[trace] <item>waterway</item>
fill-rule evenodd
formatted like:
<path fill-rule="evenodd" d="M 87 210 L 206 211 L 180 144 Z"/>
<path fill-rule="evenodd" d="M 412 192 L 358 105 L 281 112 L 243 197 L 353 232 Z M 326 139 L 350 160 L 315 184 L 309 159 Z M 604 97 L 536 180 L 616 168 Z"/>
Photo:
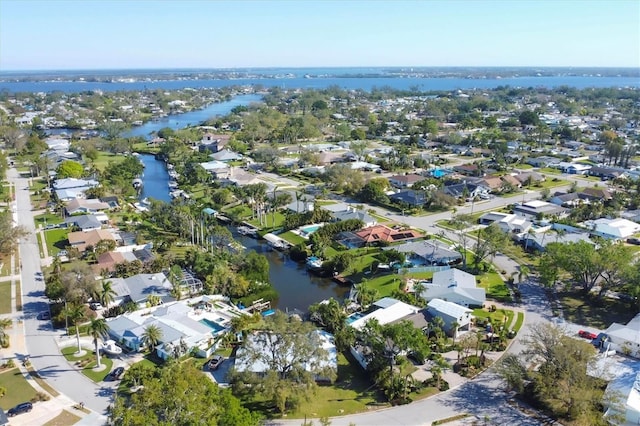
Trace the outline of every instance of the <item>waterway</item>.
<path fill-rule="evenodd" d="M 183 80 L 143 81 L 129 82 L 34 81 L 17 82 L 13 81 L 0 81 L 0 89 L 13 93 L 24 92 L 54 92 L 77 93 L 87 91 L 100 90 L 105 92 L 124 91 L 140 91 L 156 89 L 175 90 L 190 88 L 216 88 L 234 86 L 246 86 L 279 87 L 285 89 L 323 89 L 334 86 L 350 90 L 361 90 L 370 91 L 374 88 L 389 87 L 400 90 L 439 91 L 478 89 L 491 89 L 501 86 L 532 88 L 542 87 L 551 88 L 567 86 L 579 89 L 613 87 L 640 87 L 640 79 L 633 77 L 578 75 L 562 75 L 558 76 L 536 76 L 474 79 L 458 78 L 412 77 L 378 77 L 330 77 L 306 78 L 298 76 L 291 78 L 263 78 Z"/>
<path fill-rule="evenodd" d="M 271 250 L 265 242 L 241 235 L 236 230 L 234 226 L 227 226 L 234 236 L 247 250 L 253 250 L 266 256 L 270 266 L 270 281 L 279 294 L 279 299 L 271 305 L 285 311 L 295 309 L 306 312 L 309 305 L 331 297 L 342 300 L 348 292 L 349 288 L 341 286 L 329 279 L 316 276 L 307 271 L 304 264 L 299 264 L 291 260 L 283 253 Z M 143 184 L 142 198 L 148 197 L 164 201 L 170 201 L 168 184 L 169 176 L 164 162 L 155 159 L 154 155 L 144 154 L 139 157 L 145 166 L 144 174 L 142 178 Z"/>
<path fill-rule="evenodd" d="M 239 95 L 228 101 L 211 104 L 205 108 L 181 114 L 173 114 L 158 120 L 149 121 L 141 126 L 134 127 L 122 136 L 129 137 L 141 136 L 150 139 L 153 133 L 165 128 L 170 128 L 174 130 L 180 129 L 201 124 L 201 123 L 217 116 L 222 116 L 228 114 L 235 106 L 244 106 L 261 101 L 262 97 L 256 94 L 249 94 L 245 95 Z"/>

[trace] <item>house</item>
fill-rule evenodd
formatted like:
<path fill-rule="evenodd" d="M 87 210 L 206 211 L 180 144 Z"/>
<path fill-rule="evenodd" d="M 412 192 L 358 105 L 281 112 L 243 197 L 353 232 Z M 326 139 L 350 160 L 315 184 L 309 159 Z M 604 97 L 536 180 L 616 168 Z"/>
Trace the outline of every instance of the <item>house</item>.
<path fill-rule="evenodd" d="M 239 347 L 236 353 L 234 369 L 239 372 L 251 372 L 259 375 L 263 375 L 271 369 L 270 365 L 263 360 L 275 356 L 289 360 L 288 362 L 296 362 L 295 354 L 292 352 L 293 348 L 289 348 L 279 347 L 279 353 L 275 355 L 271 353 L 267 353 L 265 357 L 258 359 L 251 357 L 251 353 L 256 351 L 265 352 L 269 350 L 272 345 L 268 332 L 258 331 L 247 336 L 244 341 L 242 346 Z M 307 336 L 316 350 L 311 356 L 312 358 L 304 361 L 304 368 L 308 371 L 315 371 L 329 369 L 336 373 L 338 368 L 337 351 L 333 335 L 325 331 L 320 330 L 316 330 Z M 331 380 L 327 377 L 316 375 L 314 379 L 318 382 L 328 382 Z M 246 347 L 252 347 L 249 352 Z"/>
<path fill-rule="evenodd" d="M 613 197 L 612 193 L 608 189 L 604 188 L 588 187 L 578 193 L 578 195 L 581 199 L 586 200 L 591 202 L 598 201 L 603 202 L 610 201 Z"/>
<path fill-rule="evenodd" d="M 68 227 L 73 226 L 78 227 L 82 232 L 86 232 L 94 230 L 102 229 L 102 222 L 94 215 L 80 215 L 78 216 L 73 216 L 65 219 L 64 223 L 66 223 Z"/>
<path fill-rule="evenodd" d="M 513 176 L 508 176 L 516 181 L 515 182 L 514 186 L 519 187 L 522 185 L 525 185 L 529 183 L 540 183 L 546 180 L 545 176 L 537 172 L 523 172 Z M 510 181 L 513 183 L 515 181 Z"/>
<path fill-rule="evenodd" d="M 295 213 L 299 213 L 301 214 L 314 211 L 315 205 L 315 200 L 310 197 L 303 196 L 298 200 L 292 202 L 287 205 L 286 209 Z"/>
<path fill-rule="evenodd" d="M 584 175 L 588 174 L 588 173 L 592 166 L 590 165 L 583 164 L 577 163 L 570 163 L 566 165 L 561 165 L 561 169 L 566 173 L 571 174 L 577 174 Z"/>
<path fill-rule="evenodd" d="M 96 275 L 101 275 L 103 271 L 112 272 L 116 270 L 116 265 L 133 261 L 138 259 L 130 252 L 118 252 L 112 251 L 99 254 L 96 259 L 96 264 L 90 265 Z"/>
<path fill-rule="evenodd" d="M 391 323 L 420 311 L 420 308 L 403 302 L 390 297 L 386 297 L 373 303 L 367 312 L 363 314 L 359 313 L 357 316 L 353 314 L 347 318 L 347 324 L 357 330 L 361 330 L 367 322 L 373 319 L 377 320 L 380 325 L 383 325 Z"/>
<path fill-rule="evenodd" d="M 640 209 L 635 209 L 637 210 L 628 210 L 621 212 L 620 216 L 625 219 L 630 220 L 634 222 L 640 223 Z"/>
<path fill-rule="evenodd" d="M 428 302 L 434 299 L 440 299 L 458 304 L 465 307 L 482 307 L 486 299 L 485 288 L 478 288 L 476 284 L 476 277 L 473 275 L 456 268 L 452 268 L 446 270 L 434 272 L 432 282 L 424 284 L 424 289 L 420 296 Z"/>
<path fill-rule="evenodd" d="M 222 150 L 209 155 L 216 161 L 226 162 L 243 160 L 243 156 L 227 149 Z"/>
<path fill-rule="evenodd" d="M 68 215 L 71 215 L 81 213 L 97 213 L 97 212 L 110 209 L 110 205 L 109 204 L 98 199 L 73 199 L 66 204 L 65 209 Z"/>
<path fill-rule="evenodd" d="M 390 200 L 401 203 L 416 207 L 422 206 L 427 202 L 426 196 L 424 191 L 417 191 L 410 189 L 406 189 L 393 194 L 389 196 Z"/>
<path fill-rule="evenodd" d="M 540 200 L 532 200 L 530 201 L 516 205 L 513 209 L 514 214 L 525 217 L 529 219 L 538 219 L 541 217 L 564 217 L 567 213 L 567 209 L 563 207 Z"/>
<path fill-rule="evenodd" d="M 54 190 L 72 189 L 88 187 L 91 188 L 99 185 L 98 181 L 92 179 L 84 180 L 86 179 L 68 178 L 64 178 L 55 180 L 52 185 Z"/>
<path fill-rule="evenodd" d="M 443 186 L 442 191 L 447 195 L 452 196 L 456 198 L 470 198 L 472 199 L 478 197 L 482 198 L 488 196 L 489 191 L 488 187 L 482 185 L 474 184 L 467 182 L 462 183 L 454 184 Z"/>
<path fill-rule="evenodd" d="M 549 202 L 556 205 L 566 207 L 574 207 L 584 203 L 584 200 L 580 198 L 578 193 L 574 192 L 572 193 L 568 193 L 556 192 L 553 197 L 549 199 Z"/>
<path fill-rule="evenodd" d="M 606 218 L 595 219 L 597 220 L 586 221 L 582 223 L 591 230 L 591 234 L 607 239 L 611 239 L 616 240 L 625 239 L 632 236 L 640 231 L 640 224 L 621 218 L 610 219 Z"/>
<path fill-rule="evenodd" d="M 461 331 L 470 331 L 473 317 L 471 314 L 472 310 L 463 306 L 461 306 L 455 303 L 436 298 L 428 302 L 427 307 L 427 311 L 433 316 L 443 318 L 445 331 L 451 336 L 456 336 Z"/>
<path fill-rule="evenodd" d="M 534 167 L 543 168 L 552 166 L 557 164 L 561 161 L 557 158 L 548 156 L 541 156 L 539 157 L 531 157 L 527 158 L 526 163 Z"/>
<path fill-rule="evenodd" d="M 128 298 L 139 306 L 144 307 L 149 296 L 153 295 L 159 297 L 162 302 L 165 303 L 175 300 L 171 295 L 173 284 L 167 278 L 164 273 L 156 273 L 154 274 L 140 274 L 129 277 L 125 279 L 125 284 L 129 291 Z"/>
<path fill-rule="evenodd" d="M 359 210 L 352 207 L 348 207 L 347 210 L 335 212 L 332 213 L 332 217 L 334 221 L 338 222 L 352 219 L 356 219 L 362 221 L 364 225 L 362 226 L 365 228 L 371 227 L 377 225 L 377 220 L 367 212 L 363 210 Z"/>
<path fill-rule="evenodd" d="M 604 417 L 609 424 L 623 426 L 632 426 L 640 424 L 640 369 L 638 366 L 636 369 L 625 374 L 621 374 L 610 382 L 607 386 L 605 393 L 604 404 L 606 408 Z"/>
<path fill-rule="evenodd" d="M 488 225 L 495 223 L 504 233 L 513 233 L 517 234 L 526 232 L 532 227 L 532 222 L 528 220 L 524 217 L 513 214 L 498 212 L 490 212 L 482 215 L 479 219 L 479 223 L 483 225 Z"/>
<path fill-rule="evenodd" d="M 590 176 L 594 176 L 599 177 L 603 180 L 607 180 L 614 179 L 625 176 L 625 170 L 616 168 L 609 167 L 593 166 L 588 173 Z"/>
<path fill-rule="evenodd" d="M 496 193 L 501 191 L 505 182 L 500 177 L 496 176 L 488 176 L 478 180 L 477 183 L 488 188 L 490 192 Z"/>
<path fill-rule="evenodd" d="M 413 229 L 396 229 L 380 224 L 372 226 L 353 233 L 358 237 L 366 244 L 372 244 L 380 242 L 388 243 L 401 241 L 410 239 L 414 239 L 423 235 Z"/>
<path fill-rule="evenodd" d="M 389 181 L 392 186 L 399 188 L 410 188 L 417 182 L 423 181 L 425 179 L 423 176 L 415 174 L 409 174 L 405 175 L 396 175 L 389 177 Z"/>
<path fill-rule="evenodd" d="M 453 170 L 458 173 L 467 176 L 479 176 L 481 175 L 481 171 L 477 164 L 461 164 L 463 165 L 458 165 L 453 167 Z"/>
<path fill-rule="evenodd" d="M 228 143 L 231 137 L 230 135 L 206 133 L 202 138 L 198 147 L 199 151 L 202 152 L 209 151 L 213 153 L 216 153 L 223 149 Z"/>
<path fill-rule="evenodd" d="M 200 163 L 200 166 L 206 171 L 210 173 L 228 173 L 229 165 L 226 163 L 221 161 L 215 160 L 214 161 L 204 162 L 205 163 Z"/>
<path fill-rule="evenodd" d="M 423 240 L 408 242 L 391 248 L 387 247 L 383 249 L 393 249 L 406 254 L 408 261 L 420 265 L 449 265 L 459 263 L 462 259 L 461 254 L 443 243 L 436 240 Z"/>
<path fill-rule="evenodd" d="M 110 231 L 102 229 L 97 229 L 85 232 L 81 231 L 75 232 L 70 232 L 67 237 L 71 247 L 78 249 L 81 254 L 90 247 L 94 248 L 101 240 L 109 240 L 116 241 L 116 239 Z"/>
<path fill-rule="evenodd" d="M 576 232 L 560 233 L 549 231 L 551 232 L 525 233 L 520 236 L 520 242 L 526 250 L 544 251 L 549 243 L 571 243 L 584 242 L 595 245 L 595 242 L 589 238 L 589 234 L 585 232 Z"/>
<path fill-rule="evenodd" d="M 196 348 L 197 356 L 205 358 L 211 355 L 215 351 L 219 337 L 230 329 L 232 319 L 247 314 L 229 303 L 228 298 L 221 296 L 201 296 L 196 298 L 166 304 L 129 313 L 107 320 L 109 328 L 109 334 L 116 342 L 132 351 L 139 351 L 147 345 L 144 339 L 145 329 L 151 325 L 158 327 L 162 331 L 160 341 L 156 348 L 156 354 L 163 360 Z"/>
<path fill-rule="evenodd" d="M 640 358 L 640 314 L 638 314 L 625 325 L 617 323 L 612 323 L 604 332 L 604 337 L 600 342 L 601 349 L 612 350 L 636 358 Z"/>

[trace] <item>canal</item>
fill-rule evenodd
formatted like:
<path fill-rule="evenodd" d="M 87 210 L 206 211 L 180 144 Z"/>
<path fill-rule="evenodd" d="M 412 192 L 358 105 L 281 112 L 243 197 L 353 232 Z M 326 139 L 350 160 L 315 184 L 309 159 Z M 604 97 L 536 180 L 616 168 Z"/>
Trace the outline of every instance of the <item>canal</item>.
<path fill-rule="evenodd" d="M 308 272 L 304 264 L 299 264 L 289 259 L 286 254 L 270 249 L 266 242 L 258 240 L 239 234 L 234 226 L 228 226 L 234 237 L 248 250 L 253 250 L 267 257 L 270 267 L 270 281 L 278 293 L 280 298 L 271 305 L 282 310 L 288 310 L 297 309 L 306 312 L 309 305 L 331 297 L 341 300 L 348 294 L 349 288 L 338 285 L 330 279 L 318 277 Z M 141 199 L 152 198 L 163 201 L 170 202 L 168 183 L 170 179 L 164 161 L 156 160 L 153 155 L 143 154 L 139 157 L 145 167 L 142 178 L 143 182 L 143 189 L 141 193 Z M 235 106 L 243 103 L 232 102 L 217 104 L 218 106 L 227 104 L 227 111 L 220 110 L 219 114 L 226 114 Z M 254 102 L 254 98 L 245 98 L 245 103 Z"/>

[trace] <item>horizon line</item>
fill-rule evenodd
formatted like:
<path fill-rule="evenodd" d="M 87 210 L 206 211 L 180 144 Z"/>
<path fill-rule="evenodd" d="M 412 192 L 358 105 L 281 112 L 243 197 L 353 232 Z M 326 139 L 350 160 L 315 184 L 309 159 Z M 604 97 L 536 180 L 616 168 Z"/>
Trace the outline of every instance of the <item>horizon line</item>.
<path fill-rule="evenodd" d="M 326 65 L 321 66 L 248 66 L 226 67 L 151 67 L 111 68 L 107 67 L 103 68 L 44 68 L 8 69 L 0 70 L 0 74 L 23 72 L 62 72 L 95 71 L 223 71 L 246 70 L 281 70 L 294 69 L 298 70 L 309 69 L 404 69 L 410 68 L 425 69 L 537 69 L 593 69 L 610 70 L 617 69 L 636 70 L 640 71 L 640 67 L 632 66 L 606 66 L 584 65 L 575 66 L 561 65 L 427 65 L 359 65 L 355 66 L 343 65 L 338 66 Z"/>

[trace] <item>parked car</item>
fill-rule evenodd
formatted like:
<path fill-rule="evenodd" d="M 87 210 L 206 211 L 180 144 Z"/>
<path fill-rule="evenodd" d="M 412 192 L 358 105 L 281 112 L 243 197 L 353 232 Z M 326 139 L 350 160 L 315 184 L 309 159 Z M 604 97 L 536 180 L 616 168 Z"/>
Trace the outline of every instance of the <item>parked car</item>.
<path fill-rule="evenodd" d="M 640 245 L 640 238 L 636 238 L 632 237 L 633 238 L 628 238 L 626 241 L 627 243 L 635 245 Z"/>
<path fill-rule="evenodd" d="M 90 304 L 90 308 L 95 311 L 102 309 L 104 307 L 98 302 L 93 302 L 91 303 Z"/>
<path fill-rule="evenodd" d="M 121 379 L 123 375 L 125 370 L 124 367 L 118 367 L 109 373 L 108 377 L 109 377 L 114 380 L 119 380 Z"/>
<path fill-rule="evenodd" d="M 12 417 L 16 415 L 24 413 L 29 412 L 32 410 L 33 406 L 31 402 L 23 402 L 10 409 L 6 412 L 9 417 Z"/>
<path fill-rule="evenodd" d="M 222 363 L 224 362 L 224 358 L 220 355 L 214 355 L 212 359 L 207 363 L 207 368 L 212 371 L 217 370 Z"/>
<path fill-rule="evenodd" d="M 582 330 L 581 329 L 578 333 L 579 336 L 584 338 L 592 340 L 597 338 L 597 335 L 594 333 L 588 331 Z"/>
<path fill-rule="evenodd" d="M 43 311 L 38 315 L 38 319 L 43 320 L 49 320 L 50 318 L 50 312 L 48 311 Z"/>

